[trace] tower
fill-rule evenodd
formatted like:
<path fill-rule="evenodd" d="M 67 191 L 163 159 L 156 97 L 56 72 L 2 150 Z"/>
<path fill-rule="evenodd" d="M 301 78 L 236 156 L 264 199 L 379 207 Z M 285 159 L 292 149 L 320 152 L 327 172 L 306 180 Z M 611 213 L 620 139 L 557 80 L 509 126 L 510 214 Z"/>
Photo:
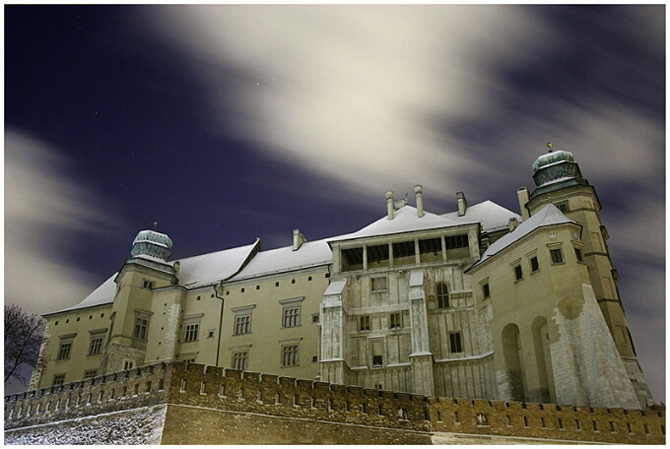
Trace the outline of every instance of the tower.
<path fill-rule="evenodd" d="M 528 196 L 524 188 L 519 189 L 519 198 L 522 214 L 531 216 L 549 203 L 555 204 L 565 216 L 582 225 L 581 242 L 576 242 L 575 252 L 578 260 L 582 260 L 587 266 L 590 281 L 602 313 L 642 406 L 653 405 L 652 396 L 643 378 L 643 374 L 638 362 L 631 335 L 628 329 L 624 310 L 619 294 L 617 285 L 619 278 L 617 271 L 613 268 L 607 244 L 609 236 L 599 216 L 601 205 L 595 190 L 583 176 L 571 152 L 561 150 L 553 151 L 549 143 L 549 152 L 540 156 L 533 164 L 533 177 L 537 188 Z"/>
<path fill-rule="evenodd" d="M 124 264 L 114 280 L 117 286 L 110 321 L 108 338 L 100 365 L 100 374 L 141 366 L 145 362 L 153 312 L 154 290 L 176 284 L 175 270 L 167 261 L 171 255 L 172 241 L 167 235 L 151 230 L 141 230 L 134 240 L 130 257 Z"/>

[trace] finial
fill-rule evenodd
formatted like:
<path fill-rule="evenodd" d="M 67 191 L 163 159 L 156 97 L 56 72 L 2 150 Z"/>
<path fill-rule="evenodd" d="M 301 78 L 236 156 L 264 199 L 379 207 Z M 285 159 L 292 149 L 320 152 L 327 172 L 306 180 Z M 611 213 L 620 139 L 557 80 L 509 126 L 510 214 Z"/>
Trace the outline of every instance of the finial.
<path fill-rule="evenodd" d="M 549 142 L 548 141 L 547 146 L 549 149 L 549 153 L 553 152 L 552 145 L 552 144 L 553 143 Z"/>
<path fill-rule="evenodd" d="M 157 231 L 158 222 L 156 220 L 153 224 L 154 226 L 153 230 L 156 231 Z"/>
<path fill-rule="evenodd" d="M 408 192 L 404 192 L 404 198 L 405 196 L 404 200 L 405 204 L 406 205 L 410 204 L 408 202 Z"/>

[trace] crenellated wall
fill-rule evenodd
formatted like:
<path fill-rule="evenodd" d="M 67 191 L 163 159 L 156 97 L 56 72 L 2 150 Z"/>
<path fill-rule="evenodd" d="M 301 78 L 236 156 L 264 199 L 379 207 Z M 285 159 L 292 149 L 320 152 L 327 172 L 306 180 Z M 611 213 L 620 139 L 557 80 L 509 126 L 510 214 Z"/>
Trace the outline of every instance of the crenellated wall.
<path fill-rule="evenodd" d="M 447 435 L 451 437 L 498 437 L 512 441 L 530 438 L 534 441 L 554 440 L 606 442 L 636 444 L 663 444 L 665 440 L 665 407 L 659 407 L 648 411 L 559 406 L 547 404 L 432 398 L 416 395 L 325 383 L 201 365 L 180 363 L 158 364 L 59 386 L 5 397 L 5 443 L 47 442 L 56 443 L 79 442 L 82 432 L 89 431 L 103 420 L 113 420 L 117 432 L 97 433 L 101 443 L 125 442 L 120 419 L 132 422 L 147 421 L 146 410 L 153 410 L 153 426 L 162 425 L 160 442 L 169 444 L 192 443 L 226 444 L 243 443 L 368 443 L 429 443 Z M 53 436 L 64 428 L 74 429 L 59 439 Z M 72 427 L 83 420 L 91 425 Z"/>

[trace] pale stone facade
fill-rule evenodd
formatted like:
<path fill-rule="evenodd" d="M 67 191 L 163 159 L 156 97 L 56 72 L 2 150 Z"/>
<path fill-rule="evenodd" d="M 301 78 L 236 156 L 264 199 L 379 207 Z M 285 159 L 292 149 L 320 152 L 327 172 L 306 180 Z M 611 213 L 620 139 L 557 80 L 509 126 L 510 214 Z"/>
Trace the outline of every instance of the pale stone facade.
<path fill-rule="evenodd" d="M 259 240 L 246 246 L 170 262 L 172 240 L 157 231 L 140 231 L 124 266 L 80 304 L 45 316 L 49 320 L 41 353 L 43 362 L 33 375 L 30 388 L 39 388 L 162 361 L 182 361 L 436 397 L 507 400 L 600 407 L 645 408 L 653 403 L 632 345 L 605 240 L 608 235 L 599 218 L 600 205 L 593 189 L 583 177 L 570 152 L 549 152 L 534 163 L 536 190 L 531 193 L 519 188 L 520 215 L 488 201 L 469 207 L 462 191 L 457 194 L 457 211 L 437 216 L 424 210 L 423 188 L 416 185 L 416 208 L 387 191 L 387 215 L 354 233 L 309 243 L 299 230 L 294 231 L 292 246 L 263 251 Z"/>

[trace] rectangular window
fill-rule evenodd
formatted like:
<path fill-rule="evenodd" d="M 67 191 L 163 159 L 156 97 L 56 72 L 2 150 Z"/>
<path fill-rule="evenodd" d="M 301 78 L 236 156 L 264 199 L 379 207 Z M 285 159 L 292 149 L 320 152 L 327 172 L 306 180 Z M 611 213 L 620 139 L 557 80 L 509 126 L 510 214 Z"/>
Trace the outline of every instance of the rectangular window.
<path fill-rule="evenodd" d="M 553 265 L 554 264 L 564 263 L 563 262 L 563 258 L 562 251 L 559 247 L 558 249 L 551 249 L 550 252 Z"/>
<path fill-rule="evenodd" d="M 574 248 L 575 253 L 576 257 L 579 262 L 583 262 L 583 259 L 581 249 L 577 248 Z"/>
<path fill-rule="evenodd" d="M 97 374 L 97 369 L 93 369 L 89 370 L 86 370 L 84 373 L 84 379 L 91 378 L 95 377 Z"/>
<path fill-rule="evenodd" d="M 68 341 L 64 342 L 61 342 L 57 358 L 59 360 L 65 359 L 69 359 L 70 357 L 71 349 L 72 345 L 72 341 Z"/>
<path fill-rule="evenodd" d="M 146 340 L 147 334 L 148 324 L 148 320 L 141 318 L 136 318 L 134 332 L 133 337 L 142 340 Z"/>
<path fill-rule="evenodd" d="M 462 352 L 461 335 L 460 333 L 450 333 L 450 340 L 451 352 L 454 353 L 458 353 Z"/>
<path fill-rule="evenodd" d="M 96 355 L 101 354 L 103 339 L 103 337 L 92 337 L 91 340 L 89 350 L 89 355 Z"/>
<path fill-rule="evenodd" d="M 297 366 L 299 362 L 298 353 L 298 345 L 291 345 L 289 346 L 284 346 L 282 349 L 282 366 L 286 367 L 291 366 Z"/>
<path fill-rule="evenodd" d="M 241 370 L 245 370 L 247 369 L 248 357 L 248 352 L 244 351 L 246 352 L 235 352 L 233 355 L 233 368 L 236 369 Z"/>
<path fill-rule="evenodd" d="M 530 259 L 531 271 L 534 272 L 538 271 L 539 267 L 539 265 L 537 257 L 535 256 Z"/>
<path fill-rule="evenodd" d="M 151 281 L 144 280 L 143 283 L 143 288 L 147 289 L 151 289 L 150 290 L 154 288 L 154 283 L 155 282 Z"/>
<path fill-rule="evenodd" d="M 482 286 L 483 293 L 483 297 L 486 298 L 490 298 L 490 290 L 489 283 L 487 283 Z"/>
<path fill-rule="evenodd" d="M 566 203 L 560 203 L 562 204 L 557 204 L 557 206 L 562 213 L 566 213 L 568 210 L 568 204 Z"/>
<path fill-rule="evenodd" d="M 387 289 L 387 277 L 373 277 L 375 278 L 371 278 L 371 291 L 386 291 Z"/>
<path fill-rule="evenodd" d="M 250 327 L 251 315 L 239 315 L 241 316 L 236 316 L 235 320 L 235 324 L 234 335 L 250 334 Z"/>
<path fill-rule="evenodd" d="M 523 276 L 522 271 L 522 267 L 519 265 L 518 265 L 514 267 L 515 276 L 515 280 L 521 280 Z"/>
<path fill-rule="evenodd" d="M 63 384 L 65 379 L 65 374 L 55 374 L 53 380 L 53 384 L 54 386 L 58 386 Z"/>
<path fill-rule="evenodd" d="M 198 339 L 199 323 L 193 323 L 191 324 L 187 324 L 185 327 L 184 338 L 184 342 L 188 342 L 197 341 Z"/>
<path fill-rule="evenodd" d="M 370 317 L 367 315 L 360 317 L 360 330 L 361 332 L 366 331 L 370 331 Z"/>
<path fill-rule="evenodd" d="M 373 364 L 372 362 L 373 367 L 379 367 L 383 366 L 383 359 L 382 355 L 374 355 L 373 358 Z"/>
<path fill-rule="evenodd" d="M 396 312 L 398 313 L 391 313 L 390 316 L 390 328 L 393 329 L 398 329 L 402 328 L 402 316 L 400 312 Z"/>
<path fill-rule="evenodd" d="M 132 369 L 134 365 L 132 361 L 130 361 L 126 360 L 125 362 L 124 360 L 124 370 L 128 370 Z"/>
<path fill-rule="evenodd" d="M 287 327 L 295 327 L 300 325 L 300 315 L 301 307 L 293 307 L 291 308 L 285 308 L 283 312 L 283 321 L 282 326 L 286 328 Z"/>

